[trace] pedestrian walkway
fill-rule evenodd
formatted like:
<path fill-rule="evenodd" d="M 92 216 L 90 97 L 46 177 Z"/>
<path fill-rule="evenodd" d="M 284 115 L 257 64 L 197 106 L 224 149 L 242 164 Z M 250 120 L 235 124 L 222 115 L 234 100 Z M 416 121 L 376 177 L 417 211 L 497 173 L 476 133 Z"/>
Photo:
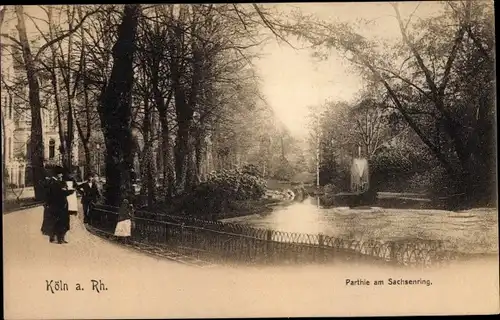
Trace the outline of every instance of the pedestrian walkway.
<path fill-rule="evenodd" d="M 17 267 L 22 267 L 31 263 L 48 263 L 55 265 L 70 267 L 75 265 L 93 267 L 101 265 L 103 261 L 120 264 L 119 258 L 130 260 L 139 260 L 143 259 L 149 262 L 151 258 L 126 249 L 95 236 L 87 232 L 80 216 L 71 216 L 71 228 L 67 235 L 68 244 L 59 244 L 49 243 L 48 237 L 42 235 L 40 231 L 43 215 L 43 207 L 39 206 L 4 216 L 4 256 L 8 257 L 8 264 Z"/>
<path fill-rule="evenodd" d="M 3 216 L 4 290 L 4 319 L 74 319 L 135 318 L 262 317 L 349 315 L 363 303 L 363 316 L 381 313 L 381 306 L 392 313 L 411 314 L 434 313 L 438 310 L 447 313 L 498 310 L 498 271 L 498 260 L 492 263 L 481 261 L 467 268 L 418 272 L 418 276 L 434 281 L 433 287 L 420 286 L 412 288 L 353 288 L 345 286 L 345 279 L 356 278 L 369 274 L 371 279 L 385 279 L 389 276 L 400 278 L 413 278 L 416 272 L 354 265 L 255 268 L 239 267 L 195 268 L 126 248 L 91 234 L 85 228 L 80 218 L 71 217 L 71 229 L 68 234 L 68 244 L 51 244 L 40 232 L 43 208 L 37 207 Z M 47 281 L 67 284 L 68 290 L 53 292 L 47 289 Z M 411 304 L 412 310 L 408 309 L 408 302 L 426 296 L 427 305 Z M 461 292 L 454 297 L 453 311 L 449 308 L 449 292 Z M 371 299 L 375 295 L 389 294 L 390 299 Z M 100 291 L 93 288 L 92 282 L 104 285 Z M 76 291 L 76 284 L 80 284 L 86 290 Z"/>
<path fill-rule="evenodd" d="M 99 265 L 104 259 L 108 263 L 119 262 L 119 258 L 136 261 L 143 259 L 147 261 L 151 259 L 158 260 L 142 253 L 138 250 L 133 250 L 99 237 L 88 232 L 83 224 L 81 215 L 82 207 L 79 208 L 79 216 L 71 216 L 70 229 L 67 235 L 68 244 L 59 244 L 49 243 L 48 237 L 41 235 L 40 228 L 43 216 L 43 207 L 39 206 L 18 212 L 4 217 L 4 254 L 13 265 L 45 262 L 53 264 L 71 266 L 70 264 L 76 263 L 80 266 L 88 266 Z M 145 247 L 145 252 L 154 254 L 158 257 L 183 263 L 187 265 L 202 265 L 194 263 L 187 257 L 165 251 L 160 254 L 156 251 Z M 134 249 L 142 249 L 138 247 Z"/>

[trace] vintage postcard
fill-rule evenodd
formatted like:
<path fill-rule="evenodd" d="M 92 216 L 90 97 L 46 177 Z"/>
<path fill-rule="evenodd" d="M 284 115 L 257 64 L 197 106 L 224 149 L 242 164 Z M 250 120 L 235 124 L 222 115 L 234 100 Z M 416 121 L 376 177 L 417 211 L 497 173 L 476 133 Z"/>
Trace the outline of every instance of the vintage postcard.
<path fill-rule="evenodd" d="M 0 5 L 4 318 L 9 319 L 72 319 L 308 317 L 496 314 L 500 313 L 498 235 L 495 36 L 493 1 L 372 2 L 175 4 Z"/>

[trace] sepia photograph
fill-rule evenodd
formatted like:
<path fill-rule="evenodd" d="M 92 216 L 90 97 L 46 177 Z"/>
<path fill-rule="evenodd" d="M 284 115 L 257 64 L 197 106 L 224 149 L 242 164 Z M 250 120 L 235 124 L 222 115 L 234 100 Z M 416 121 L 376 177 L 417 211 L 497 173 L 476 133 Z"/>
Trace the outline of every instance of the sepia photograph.
<path fill-rule="evenodd" d="M 494 3 L 490 0 L 465 0 L 457 1 L 217 3 L 0 5 L 3 293 L 4 319 L 65 319 L 329 317 L 499 314 L 500 309 L 495 30 Z"/>

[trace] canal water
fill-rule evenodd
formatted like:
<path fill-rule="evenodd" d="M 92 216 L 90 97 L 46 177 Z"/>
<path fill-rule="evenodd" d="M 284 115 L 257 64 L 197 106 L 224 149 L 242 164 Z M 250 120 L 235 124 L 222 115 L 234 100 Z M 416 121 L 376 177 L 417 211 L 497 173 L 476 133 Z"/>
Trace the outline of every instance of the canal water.
<path fill-rule="evenodd" d="M 372 207 L 351 209 L 346 207 L 322 208 L 316 198 L 309 198 L 301 202 L 295 202 L 278 206 L 270 213 L 252 215 L 226 219 L 222 221 L 281 231 L 314 234 L 321 233 L 327 235 L 345 239 L 366 240 L 414 240 L 418 239 L 429 240 L 442 240 L 447 249 L 463 253 L 482 254 L 496 254 L 498 250 L 498 213 L 496 208 L 480 208 L 457 212 L 442 210 L 416 209 L 397 209 Z"/>

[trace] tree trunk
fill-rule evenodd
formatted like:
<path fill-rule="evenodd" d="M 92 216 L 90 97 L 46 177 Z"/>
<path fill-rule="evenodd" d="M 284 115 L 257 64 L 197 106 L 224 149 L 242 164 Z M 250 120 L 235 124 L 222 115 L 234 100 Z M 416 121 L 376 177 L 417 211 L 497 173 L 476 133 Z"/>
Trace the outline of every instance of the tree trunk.
<path fill-rule="evenodd" d="M 20 42 L 22 46 L 22 50 L 24 63 L 27 74 L 29 94 L 29 102 L 31 114 L 31 130 L 30 143 L 31 163 L 35 196 L 37 200 L 43 199 L 43 188 L 42 183 L 44 178 L 43 155 L 43 136 L 41 116 L 40 87 L 39 87 L 37 70 L 35 66 L 32 54 L 27 35 L 24 17 L 23 5 L 17 5 L 15 9 L 18 23 L 17 28 L 19 34 Z"/>
<path fill-rule="evenodd" d="M 6 138 L 6 132 L 4 114 L 6 114 L 3 109 L 1 113 L 2 137 L 2 187 L 2 191 L 3 199 L 6 199 L 7 193 L 7 188 L 8 182 L 7 171 L 5 162 L 6 158 L 6 148 L 7 143 Z"/>
<path fill-rule="evenodd" d="M 6 147 L 7 143 L 6 139 L 5 116 L 9 112 L 4 108 L 1 112 L 2 137 L 2 191 L 3 199 L 6 199 L 7 193 L 7 171 L 5 163 L 6 157 Z M 0 31 L 3 24 L 6 9 L 4 5 L 0 12 Z M 0 59 L 3 53 L 2 46 L 0 46 Z M 11 99 L 9 99 L 9 104 L 11 103 Z M 7 108 L 9 106 L 4 106 Z"/>
<path fill-rule="evenodd" d="M 164 177 L 163 183 L 166 184 L 166 189 L 165 200 L 169 200 L 172 199 L 175 182 L 174 170 L 172 165 L 173 163 L 171 155 L 171 146 L 169 136 L 169 130 L 166 121 L 161 120 L 162 134 L 162 139 L 161 144 L 162 142 L 163 160 L 163 179 Z"/>
<path fill-rule="evenodd" d="M 73 106 L 74 92 L 72 93 L 71 83 L 72 81 L 72 72 L 69 70 L 67 70 L 66 77 L 64 77 L 66 89 L 66 94 L 68 107 L 67 114 L 67 122 L 66 145 L 66 161 L 65 166 L 70 170 L 72 170 L 72 155 L 74 136 L 74 127 L 73 110 Z M 67 57 L 67 66 L 71 67 L 73 64 L 71 57 L 73 46 L 73 34 L 70 34 L 68 38 Z M 74 19 L 75 7 L 72 8 L 73 12 L 70 16 L 69 7 L 67 5 L 67 14 Z M 69 19 L 69 23 L 68 27 L 70 31 L 73 27 L 73 23 L 72 19 Z"/>
<path fill-rule="evenodd" d="M 171 66 L 172 80 L 172 85 L 174 89 L 174 99 L 177 122 L 177 135 L 174 149 L 175 169 L 175 193 L 180 194 L 183 192 L 186 184 L 187 162 L 191 123 L 193 116 L 193 112 L 186 100 L 184 85 L 181 80 L 181 72 L 179 68 L 180 61 L 175 61 L 178 59 L 171 59 L 174 60 Z M 181 37 L 180 32 L 180 28 L 177 28 L 176 37 L 177 42 Z M 178 48 L 179 44 L 177 43 L 176 47 Z"/>
<path fill-rule="evenodd" d="M 67 169 L 68 167 L 68 170 L 72 170 L 72 153 L 74 137 L 73 112 L 73 108 L 71 102 L 68 102 L 67 121 L 67 131 L 65 136 L 66 140 L 65 151 L 66 161 L 64 164 Z"/>
<path fill-rule="evenodd" d="M 203 135 L 199 134 L 198 135 L 195 142 L 195 159 L 196 179 L 197 183 L 199 183 L 203 180 L 201 175 L 202 171 L 203 159 L 203 146 L 202 142 L 203 142 L 202 136 Z"/>
<path fill-rule="evenodd" d="M 6 7 L 4 6 L 3 5 L 0 9 L 0 30 L 3 24 L 4 19 L 6 10 Z"/>
<path fill-rule="evenodd" d="M 82 145 L 84 149 L 85 163 L 84 167 L 86 175 L 90 173 L 92 171 L 91 162 L 91 156 L 88 144 L 88 142 L 86 143 L 82 141 Z M 85 180 L 85 177 L 81 177 L 84 178 Z"/>
<path fill-rule="evenodd" d="M 84 133 L 80 124 L 78 115 L 75 118 L 75 123 L 80 141 L 81 141 L 84 149 L 85 159 L 85 173 L 88 174 L 92 171 L 90 150 L 89 149 L 89 143 L 91 135 L 92 126 L 90 114 L 91 112 L 89 104 L 88 94 L 89 90 L 87 81 L 83 81 L 83 102 L 85 113 L 85 128 L 86 132 Z M 82 52 L 82 57 L 85 57 L 86 47 L 84 33 L 83 29 L 81 30 Z M 85 75 L 87 71 L 86 64 L 86 59 L 83 58 L 82 63 L 82 71 Z M 81 8 L 79 8 L 80 14 L 81 16 Z"/>
<path fill-rule="evenodd" d="M 140 159 L 141 175 L 142 178 L 141 195 L 147 197 L 147 204 L 150 209 L 153 205 L 155 196 L 154 191 L 153 162 L 154 162 L 153 155 L 153 142 L 151 138 L 152 134 L 152 130 L 154 127 L 154 121 L 153 116 L 152 109 L 149 104 L 149 96 L 145 94 L 144 99 L 145 108 L 144 111 L 145 115 L 142 128 L 143 134 L 144 144 Z"/>
<path fill-rule="evenodd" d="M 131 173 L 133 165 L 131 123 L 131 96 L 133 84 L 133 58 L 135 51 L 136 34 L 141 5 L 139 4 L 125 5 L 124 14 L 118 33 L 118 38 L 113 48 L 113 55 L 114 61 L 111 76 L 99 104 L 99 112 L 106 145 L 106 185 L 105 196 L 107 205 L 119 206 L 123 199 L 131 195 Z"/>
<path fill-rule="evenodd" d="M 59 98 L 58 81 L 57 76 L 57 69 L 53 69 L 49 72 L 51 72 L 51 83 L 53 87 L 54 93 L 54 99 L 56 107 L 58 132 L 60 144 L 59 150 L 64 159 L 64 156 L 66 152 L 66 148 L 65 147 L 66 143 L 62 121 L 62 112 L 60 103 Z M 64 165 L 64 160 L 63 162 Z"/>
<path fill-rule="evenodd" d="M 77 117 L 75 120 L 75 122 L 78 134 L 84 150 L 85 162 L 84 168 L 86 175 L 92 171 L 91 166 L 91 156 L 89 148 L 89 144 L 91 129 L 90 118 L 88 106 L 88 101 L 86 98 L 87 93 L 85 91 L 85 97 L 84 102 L 86 110 L 86 123 L 87 121 L 86 128 L 86 134 L 84 134 L 83 130 Z M 87 88 L 83 89 L 87 91 Z"/>
<path fill-rule="evenodd" d="M 47 68 L 50 73 L 51 77 L 51 82 L 54 92 L 54 100 L 56 108 L 57 116 L 58 133 L 59 137 L 60 145 L 59 150 L 62 157 L 62 164 L 66 167 L 65 157 L 66 151 L 66 138 L 64 132 L 62 121 L 62 110 L 60 100 L 60 96 L 58 72 L 57 63 L 57 56 L 54 44 L 50 46 L 51 52 L 51 60 L 52 66 Z M 53 7 L 49 6 L 47 12 L 48 16 L 50 40 L 54 39 L 54 33 L 53 29 L 54 25 L 53 20 L 53 12 L 52 14 Z"/>
<path fill-rule="evenodd" d="M 176 194 L 179 194 L 183 192 L 186 185 L 187 164 L 188 162 L 190 128 L 193 114 L 193 111 L 186 101 L 184 89 L 180 80 L 180 76 L 176 70 L 173 84 L 175 92 L 174 97 L 178 126 L 174 152 L 175 162 Z"/>
<path fill-rule="evenodd" d="M 175 146 L 174 152 L 175 162 L 175 174 L 176 178 L 175 183 L 175 192 L 177 195 L 182 193 L 185 189 L 186 183 L 187 166 L 188 160 L 189 136 L 188 121 L 186 117 L 178 116 L 179 121 Z"/>
<path fill-rule="evenodd" d="M 145 159 L 145 174 L 144 174 L 146 182 L 147 202 L 148 207 L 150 208 L 153 206 L 155 198 L 155 189 L 153 173 L 153 151 L 151 147 L 150 147 L 146 150 Z"/>
<path fill-rule="evenodd" d="M 197 140 L 194 133 L 190 133 L 190 142 L 188 146 L 188 152 L 187 161 L 185 189 L 190 190 L 199 183 L 197 156 L 198 156 L 196 148 Z"/>
<path fill-rule="evenodd" d="M 190 162 L 189 158 L 191 155 L 190 140 L 190 135 L 195 105 L 197 104 L 197 97 L 199 88 L 201 72 L 201 53 L 197 46 L 194 36 L 190 48 L 193 53 L 191 87 L 188 101 L 184 84 L 182 80 L 182 74 L 186 73 L 181 71 L 182 59 L 172 59 L 171 67 L 172 83 L 174 90 L 174 97 L 178 128 L 174 153 L 175 159 L 176 181 L 176 193 L 179 194 L 183 193 L 187 184 L 189 184 L 187 176 L 188 167 Z M 177 25 L 174 35 L 174 51 L 177 57 L 184 57 L 184 53 L 182 40 L 185 36 L 180 25 Z M 180 21 L 186 13 L 185 8 L 181 6 Z M 191 34 L 194 34 L 194 24 L 191 24 Z"/>
<path fill-rule="evenodd" d="M 166 103 L 159 86 L 159 60 L 153 57 L 154 61 L 151 71 L 152 75 L 151 80 L 151 86 L 152 86 L 154 102 L 159 115 L 160 124 L 162 133 L 161 140 L 163 184 L 163 189 L 165 192 L 164 196 L 166 201 L 170 200 L 173 194 L 174 182 L 174 178 L 171 155 L 171 149 L 169 137 L 168 117 L 167 110 L 172 97 L 172 91 L 169 92 Z"/>

